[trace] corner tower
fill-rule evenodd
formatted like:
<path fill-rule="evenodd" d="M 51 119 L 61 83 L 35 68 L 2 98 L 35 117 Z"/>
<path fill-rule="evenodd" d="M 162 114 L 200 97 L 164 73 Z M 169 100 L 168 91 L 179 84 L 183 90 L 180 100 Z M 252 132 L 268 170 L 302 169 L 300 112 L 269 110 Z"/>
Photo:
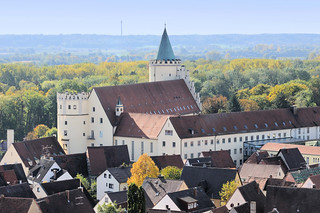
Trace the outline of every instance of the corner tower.
<path fill-rule="evenodd" d="M 149 82 L 172 80 L 183 79 L 188 87 L 199 107 L 201 110 L 201 105 L 199 93 L 195 92 L 194 82 L 190 82 L 189 70 L 186 69 L 184 65 L 181 64 L 181 60 L 176 58 L 173 51 L 167 32 L 165 28 L 163 33 L 157 55 L 156 59 L 149 61 Z"/>

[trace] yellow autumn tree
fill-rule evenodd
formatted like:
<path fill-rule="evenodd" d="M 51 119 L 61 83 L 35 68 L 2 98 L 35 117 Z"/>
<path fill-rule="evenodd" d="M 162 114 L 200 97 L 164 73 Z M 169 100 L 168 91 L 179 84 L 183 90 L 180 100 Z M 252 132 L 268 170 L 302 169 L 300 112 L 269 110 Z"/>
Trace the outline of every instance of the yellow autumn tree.
<path fill-rule="evenodd" d="M 220 192 L 219 191 L 219 195 L 221 196 L 221 201 L 225 203 L 227 202 L 234 192 L 240 185 L 234 180 L 232 181 L 228 181 L 224 184 L 223 185 Z"/>
<path fill-rule="evenodd" d="M 146 177 L 154 178 L 158 177 L 159 173 L 159 169 L 158 168 L 155 164 L 153 160 L 145 153 L 139 157 L 138 161 L 133 164 L 132 166 L 131 173 L 131 177 L 130 177 L 127 182 L 129 186 L 131 183 L 135 183 L 139 188 L 140 185 L 141 187 L 143 182 Z"/>

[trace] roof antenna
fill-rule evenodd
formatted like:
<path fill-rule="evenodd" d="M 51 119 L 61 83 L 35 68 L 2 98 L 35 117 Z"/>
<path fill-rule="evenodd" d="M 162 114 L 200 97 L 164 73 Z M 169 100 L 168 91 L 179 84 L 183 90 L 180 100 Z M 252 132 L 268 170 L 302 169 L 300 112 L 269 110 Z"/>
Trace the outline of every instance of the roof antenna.
<path fill-rule="evenodd" d="M 166 21 L 164 24 L 164 28 L 166 29 Z"/>

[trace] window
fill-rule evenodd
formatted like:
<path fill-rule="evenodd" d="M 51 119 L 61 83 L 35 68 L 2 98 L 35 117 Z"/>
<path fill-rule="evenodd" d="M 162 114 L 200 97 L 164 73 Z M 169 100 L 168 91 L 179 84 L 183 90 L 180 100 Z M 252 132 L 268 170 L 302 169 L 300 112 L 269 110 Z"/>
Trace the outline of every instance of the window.
<path fill-rule="evenodd" d="M 110 183 L 109 186 L 110 189 L 113 189 L 113 184 Z"/>
<path fill-rule="evenodd" d="M 68 105 L 68 109 L 71 109 L 71 105 Z"/>
<path fill-rule="evenodd" d="M 107 178 L 107 174 L 105 172 L 104 174 L 104 178 Z"/>
<path fill-rule="evenodd" d="M 185 154 L 184 157 L 184 159 L 187 159 L 187 154 Z"/>
<path fill-rule="evenodd" d="M 234 142 L 237 142 L 237 138 L 235 136 L 234 138 Z"/>
<path fill-rule="evenodd" d="M 237 160 L 234 160 L 234 164 L 237 165 Z"/>
<path fill-rule="evenodd" d="M 153 153 L 153 142 L 151 142 L 150 145 L 150 153 Z"/>
<path fill-rule="evenodd" d="M 67 130 L 64 130 L 64 136 L 67 136 Z"/>
<path fill-rule="evenodd" d="M 301 129 L 299 127 L 298 132 L 298 134 L 301 134 Z"/>
<path fill-rule="evenodd" d="M 228 143 L 231 143 L 231 138 L 228 138 Z"/>
<path fill-rule="evenodd" d="M 37 192 L 40 192 L 40 187 L 37 187 Z"/>
<path fill-rule="evenodd" d="M 122 140 L 122 145 L 125 145 L 125 140 Z"/>
<path fill-rule="evenodd" d="M 117 146 L 117 140 L 115 140 L 115 146 Z"/>
<path fill-rule="evenodd" d="M 239 141 L 242 142 L 242 137 L 239 137 Z"/>
<path fill-rule="evenodd" d="M 201 141 L 198 141 L 198 146 L 202 145 L 201 144 Z"/>
<path fill-rule="evenodd" d="M 144 152 L 144 142 L 141 142 L 141 156 Z"/>
<path fill-rule="evenodd" d="M 240 154 L 242 154 L 242 148 L 240 148 L 239 151 Z"/>
<path fill-rule="evenodd" d="M 214 140 L 212 138 L 211 140 L 211 144 L 213 144 Z"/>
<path fill-rule="evenodd" d="M 84 120 L 83 122 L 84 126 L 86 123 Z"/>
<path fill-rule="evenodd" d="M 219 139 L 215 140 L 217 141 L 217 144 L 219 144 Z M 213 141 L 213 140 L 212 139 L 212 141 Z"/>
<path fill-rule="evenodd" d="M 75 105 L 73 105 L 73 109 L 76 110 L 77 106 Z"/>
<path fill-rule="evenodd" d="M 265 138 L 265 135 L 262 135 L 262 140 L 266 139 Z"/>
<path fill-rule="evenodd" d="M 194 154 L 192 153 L 191 152 L 190 158 L 194 158 Z"/>
<path fill-rule="evenodd" d="M 222 141 L 222 143 L 225 143 L 225 138 L 223 138 Z"/>
<path fill-rule="evenodd" d="M 237 154 L 237 149 L 234 149 L 234 154 Z"/>
<path fill-rule="evenodd" d="M 184 142 L 184 147 L 187 147 L 187 142 Z"/>
<path fill-rule="evenodd" d="M 171 130 L 165 130 L 165 135 L 169 135 L 172 136 L 173 135 L 173 131 Z"/>
<path fill-rule="evenodd" d="M 83 136 L 85 136 L 85 133 L 83 133 Z"/>
<path fill-rule="evenodd" d="M 281 138 L 281 133 L 278 133 L 278 137 Z"/>
<path fill-rule="evenodd" d="M 166 143 L 164 140 L 162 143 L 163 148 L 164 146 L 165 148 Z"/>
<path fill-rule="evenodd" d="M 248 136 L 245 136 L 245 141 L 248 141 Z"/>
<path fill-rule="evenodd" d="M 93 106 L 92 111 L 95 112 L 95 107 L 94 108 Z"/>
<path fill-rule="evenodd" d="M 94 143 L 91 143 L 91 147 L 94 147 Z"/>
<path fill-rule="evenodd" d="M 307 139 L 308 141 L 310 138 L 308 134 Z"/>
<path fill-rule="evenodd" d="M 62 105 L 60 105 L 60 109 L 62 109 Z"/>
<path fill-rule="evenodd" d="M 91 130 L 91 138 L 94 138 L 94 130 Z"/>
<path fill-rule="evenodd" d="M 99 135 L 101 139 L 103 136 L 103 131 L 99 131 Z M 116 143 L 116 145 L 117 145 L 117 144 Z"/>
<path fill-rule="evenodd" d="M 242 159 L 240 159 L 240 165 L 242 165 Z"/>
<path fill-rule="evenodd" d="M 284 137 L 286 137 L 286 133 L 284 133 Z"/>
<path fill-rule="evenodd" d="M 131 145 L 132 151 L 131 160 L 134 160 L 134 141 L 132 141 L 132 147 Z"/>
<path fill-rule="evenodd" d="M 193 141 L 190 142 L 191 146 L 192 148 L 193 146 Z"/>
<path fill-rule="evenodd" d="M 100 146 L 103 146 L 103 144 L 100 144 Z"/>
<path fill-rule="evenodd" d="M 251 136 L 251 141 L 255 140 L 254 139 L 254 136 Z"/>
<path fill-rule="evenodd" d="M 103 118 L 100 118 L 100 123 L 103 123 Z"/>
<path fill-rule="evenodd" d="M 198 154 L 198 159 L 200 157 L 201 153 L 199 151 Z"/>
<path fill-rule="evenodd" d="M 256 135 L 256 140 L 259 140 L 259 135 Z"/>
<path fill-rule="evenodd" d="M 94 123 L 94 117 L 91 117 L 91 123 Z"/>
<path fill-rule="evenodd" d="M 208 145 L 208 141 L 206 139 L 205 141 L 205 145 Z"/>
<path fill-rule="evenodd" d="M 65 125 L 67 125 L 67 121 L 65 121 Z"/>
<path fill-rule="evenodd" d="M 106 187 L 108 187 L 108 183 L 106 183 Z"/>
<path fill-rule="evenodd" d="M 307 129 L 307 133 L 311 132 L 310 131 L 309 126 Z"/>
<path fill-rule="evenodd" d="M 174 142 L 172 142 L 172 147 L 176 147 L 176 143 Z"/>

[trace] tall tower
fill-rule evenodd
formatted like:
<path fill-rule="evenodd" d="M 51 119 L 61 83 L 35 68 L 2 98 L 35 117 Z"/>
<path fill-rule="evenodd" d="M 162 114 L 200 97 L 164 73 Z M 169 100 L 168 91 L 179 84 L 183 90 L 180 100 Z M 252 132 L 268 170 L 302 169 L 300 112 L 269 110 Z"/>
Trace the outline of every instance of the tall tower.
<path fill-rule="evenodd" d="M 184 80 L 200 109 L 201 109 L 201 105 L 199 93 L 195 92 L 194 82 L 190 82 L 189 70 L 186 69 L 184 65 L 181 64 L 181 60 L 176 58 L 173 51 L 167 32 L 165 28 L 163 33 L 157 55 L 156 59 L 149 61 L 149 82 L 164 81 L 169 80 L 184 79 Z"/>

